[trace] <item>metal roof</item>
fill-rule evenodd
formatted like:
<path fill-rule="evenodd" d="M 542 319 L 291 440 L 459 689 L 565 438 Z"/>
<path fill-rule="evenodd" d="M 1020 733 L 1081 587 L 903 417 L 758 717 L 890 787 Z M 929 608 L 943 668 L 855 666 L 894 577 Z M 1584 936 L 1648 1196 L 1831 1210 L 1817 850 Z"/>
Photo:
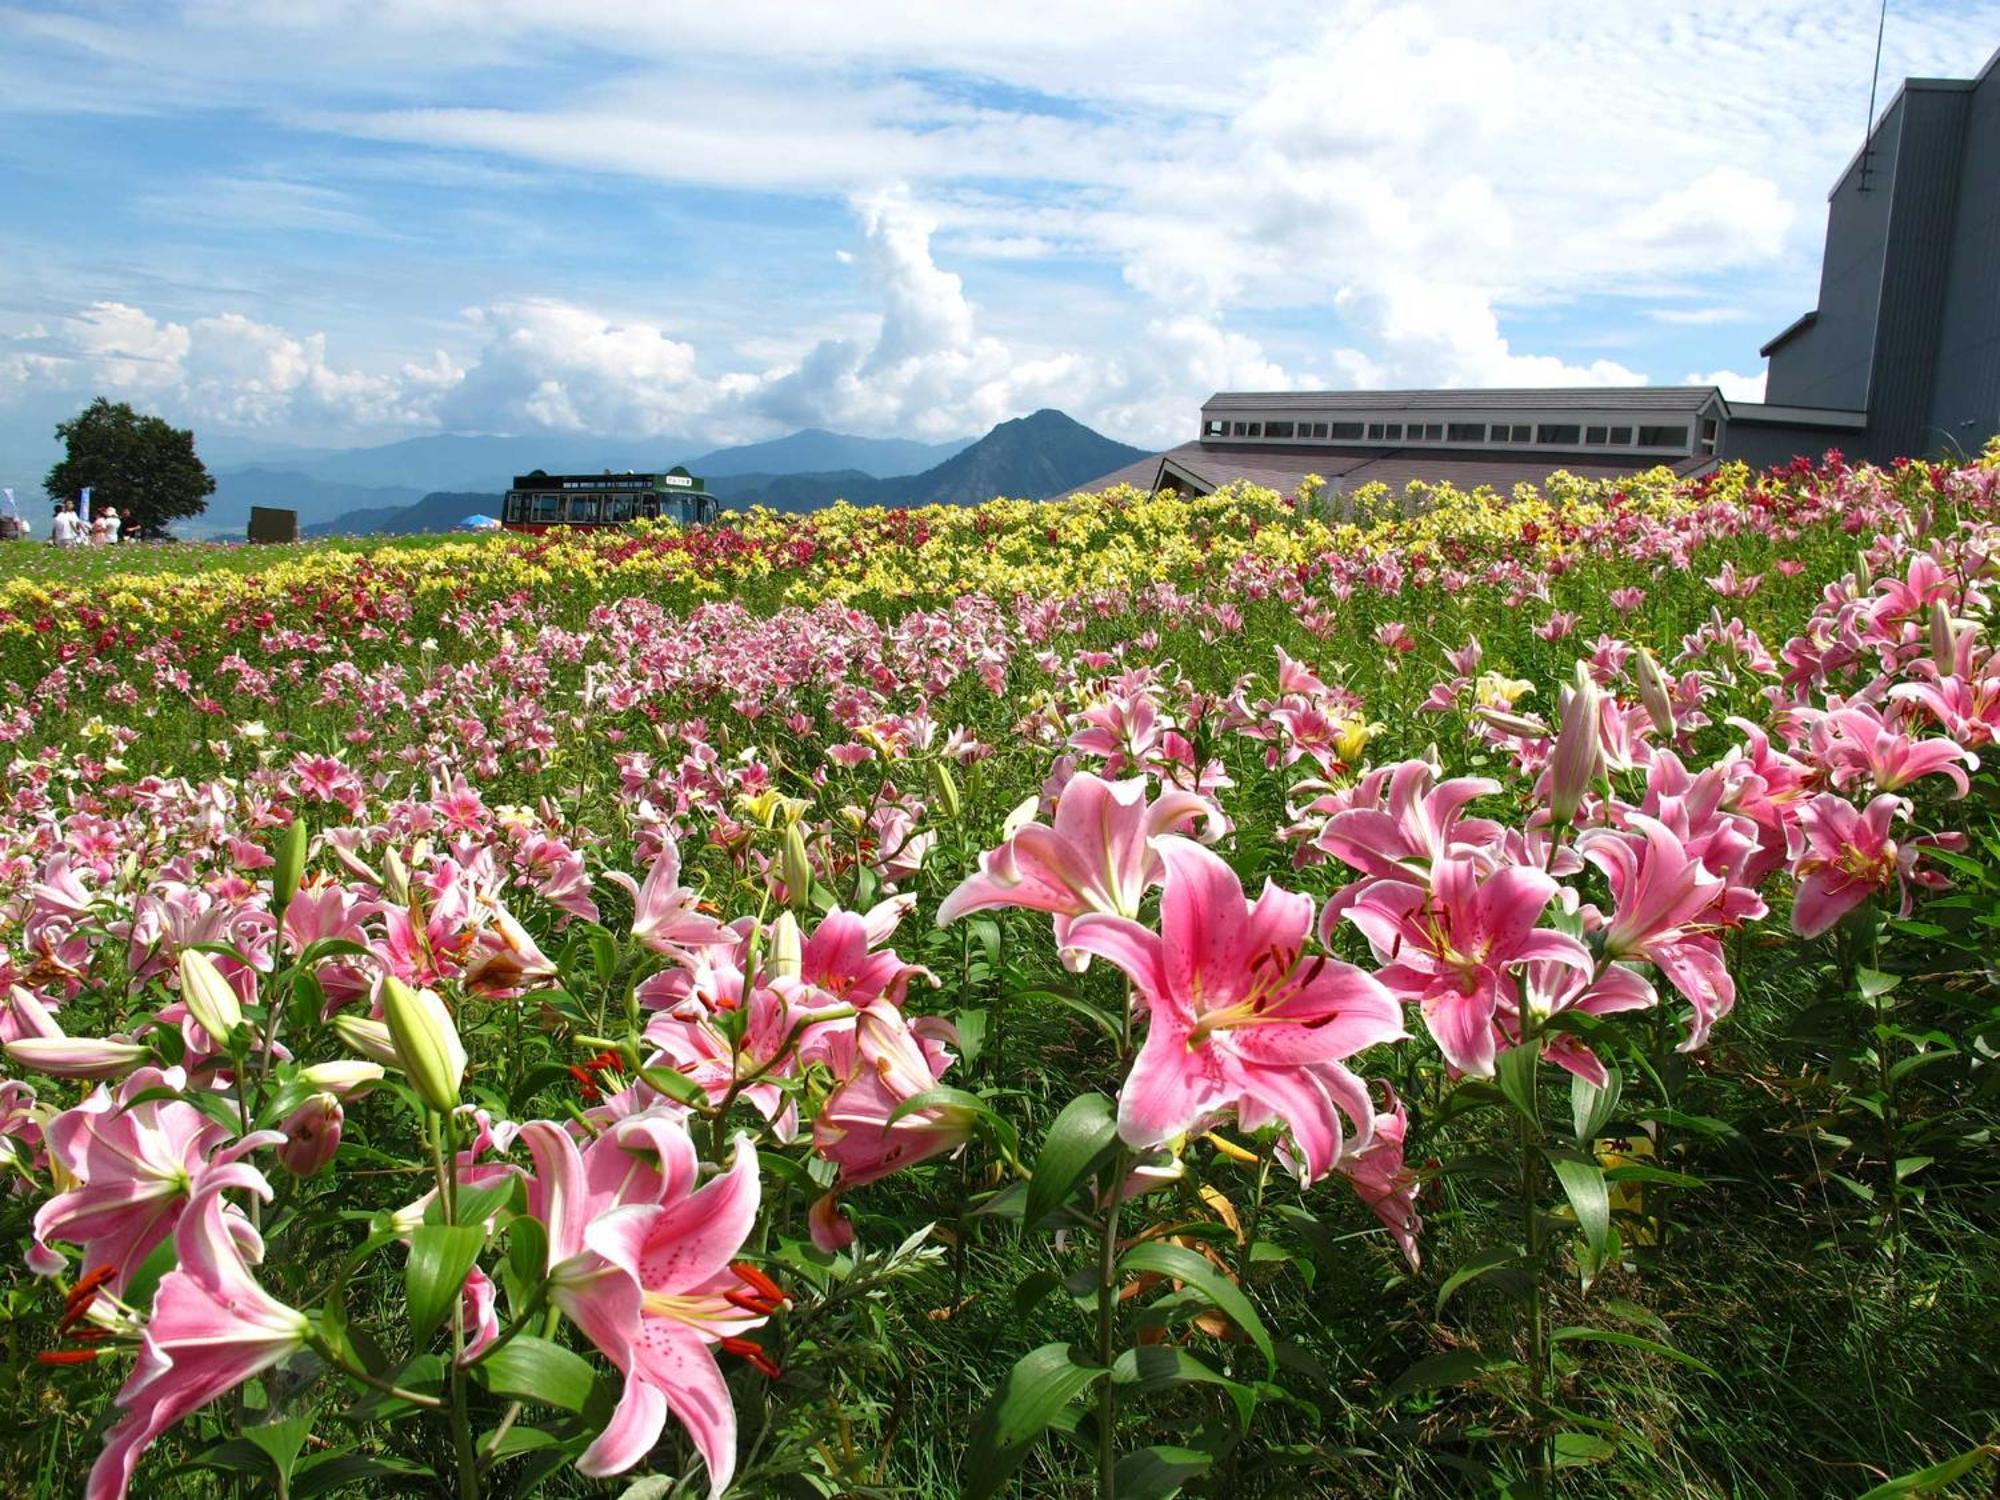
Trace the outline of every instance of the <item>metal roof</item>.
<path fill-rule="evenodd" d="M 1774 424 L 1862 431 L 1867 426 L 1868 414 L 1864 411 L 1764 403 L 1730 402 L 1729 407 L 1730 420 L 1757 424 Z"/>
<path fill-rule="evenodd" d="M 1806 312 L 1764 344 L 1759 351 L 1760 356 L 1767 358 L 1776 350 L 1817 322 L 1819 315 L 1817 308 Z"/>
<path fill-rule="evenodd" d="M 1720 394 L 1715 386 L 1632 386 L 1610 387 L 1503 389 L 1481 388 L 1385 391 L 1216 392 L 1202 405 L 1203 412 L 1345 412 L 1370 413 L 1398 411 L 1619 411 L 1695 413 Z"/>
<path fill-rule="evenodd" d="M 1614 478 L 1663 465 L 1684 476 L 1712 466 L 1714 460 L 1704 455 L 1655 464 L 1638 457 L 1617 459 L 1598 453 L 1453 453 L 1384 446 L 1219 445 L 1190 442 L 1068 490 L 1064 494 L 1101 490 L 1119 482 L 1151 490 L 1163 479 L 1179 478 L 1209 491 L 1240 479 L 1282 493 L 1294 492 L 1308 473 L 1320 476 L 1337 492 L 1349 492 L 1366 483 L 1380 482 L 1399 492 L 1411 482 L 1448 483 L 1467 491 L 1484 484 L 1503 492 L 1522 482 L 1538 484 L 1559 469 L 1583 478 Z"/>

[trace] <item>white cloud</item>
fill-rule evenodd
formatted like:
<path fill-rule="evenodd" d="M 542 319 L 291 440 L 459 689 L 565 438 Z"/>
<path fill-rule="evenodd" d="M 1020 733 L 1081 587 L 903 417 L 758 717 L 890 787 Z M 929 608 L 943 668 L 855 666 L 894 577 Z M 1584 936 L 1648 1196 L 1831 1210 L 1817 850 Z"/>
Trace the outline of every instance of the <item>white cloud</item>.
<path fill-rule="evenodd" d="M 1706 373 L 1690 373 L 1683 378 L 1681 384 L 1718 387 L 1726 400 L 1759 403 L 1765 400 L 1766 377 L 1763 371 L 1749 376 L 1725 369 Z"/>
<path fill-rule="evenodd" d="M 805 423 L 946 437 L 1052 403 L 1138 442 L 1188 436 L 1199 396 L 1227 386 L 1628 383 L 1690 364 L 1748 361 L 1736 330 L 1697 354 L 1686 332 L 1810 301 L 1823 191 L 1853 145 L 1859 101 L 1826 80 L 1866 78 L 1874 0 L 1746 0 L 1721 10 L 1523 0 L 1498 21 L 1489 0 L 1276 0 L 1250 9 L 1216 0 L 1116 0 L 1060 11 L 1030 0 L 931 9 L 882 0 L 828 7 L 764 0 L 663 8 L 653 0 L 184 1 L 141 18 L 1 11 L 0 95 L 12 110 L 68 113 L 233 111 L 248 141 L 309 139 L 313 161 L 266 163 L 247 150 L 133 194 L 134 211 L 189 237 L 201 228 L 379 237 L 408 221 L 376 197 L 407 162 L 410 180 L 516 198 L 582 183 L 630 194 L 632 232 L 614 285 L 583 242 L 549 231 L 547 265 L 498 258 L 489 280 L 434 307 L 420 360 L 360 284 L 316 300 L 295 290 L 319 270 L 268 262 L 202 296 L 187 271 L 91 303 L 115 279 L 79 277 L 61 298 L 0 267 L 0 301 L 49 321 L 48 331 L 0 339 L 0 391 L 103 388 L 207 421 L 263 430 L 458 427 L 750 437 Z M 737 301 L 692 302 L 679 255 L 632 272 L 648 234 L 698 241 L 715 229 L 694 201 L 752 206 L 713 240 L 780 222 L 779 206 L 850 204 L 859 232 L 851 248 L 806 243 L 811 292 L 787 292 L 782 270 L 712 280 Z M 1986 55 L 2000 6 L 1967 0 L 1892 24 L 1883 75 L 1965 73 Z M 852 274 L 826 293 L 829 252 Z M 449 322 L 443 310 L 476 297 L 477 312 Z"/>

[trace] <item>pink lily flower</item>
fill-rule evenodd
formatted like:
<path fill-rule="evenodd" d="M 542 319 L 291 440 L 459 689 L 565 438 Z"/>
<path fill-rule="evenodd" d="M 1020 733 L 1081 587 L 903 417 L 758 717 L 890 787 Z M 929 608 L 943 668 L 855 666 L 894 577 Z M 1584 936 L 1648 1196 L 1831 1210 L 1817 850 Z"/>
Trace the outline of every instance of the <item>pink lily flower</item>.
<path fill-rule="evenodd" d="M 949 1024 L 938 1018 L 907 1019 L 888 1003 L 877 1002 L 862 1011 L 851 1036 L 833 1060 L 840 1080 L 826 1099 L 814 1124 L 814 1150 L 840 1168 L 839 1187 L 863 1186 L 933 1156 L 958 1149 L 971 1135 L 974 1119 L 962 1111 L 942 1107 L 916 1111 L 892 1123 L 891 1116 L 906 1101 L 931 1089 L 955 1060 L 947 1047 L 957 1039 Z"/>
<path fill-rule="evenodd" d="M 1837 795 L 1822 793 L 1800 809 L 1799 822 L 1808 846 L 1792 866 L 1796 885 L 1793 929 L 1807 939 L 1823 934 L 1853 909 L 1899 881 L 1916 858 L 1916 849 L 1904 850 L 1890 834 L 1895 820 L 1907 804 L 1889 792 L 1876 796 L 1862 812 Z"/>
<path fill-rule="evenodd" d="M 1483 819 L 1461 820 L 1462 809 L 1475 799 L 1499 793 L 1500 783 L 1484 777 L 1465 777 L 1439 781 L 1437 768 L 1425 759 L 1411 759 L 1372 774 L 1365 781 L 1377 789 L 1372 806 L 1357 801 L 1330 817 L 1314 846 L 1372 879 L 1422 883 L 1435 863 L 1457 848 L 1489 846 L 1500 834 L 1499 824 Z"/>
<path fill-rule="evenodd" d="M 642 884 L 623 872 L 608 872 L 606 878 L 627 890 L 634 897 L 635 909 L 632 936 L 648 949 L 685 963 L 689 952 L 728 940 L 720 924 L 698 910 L 699 894 L 680 884 L 681 863 L 677 844 L 668 837 Z"/>
<path fill-rule="evenodd" d="M 35 1239 L 44 1253 L 55 1239 L 84 1246 L 83 1275 L 111 1267 L 110 1290 L 121 1292 L 153 1249 L 169 1236 L 200 1181 L 255 1149 L 285 1141 L 281 1131 L 259 1131 L 225 1147 L 229 1131 L 190 1104 L 175 1098 L 131 1102 L 150 1089 L 186 1087 L 183 1070 L 146 1068 L 131 1074 L 115 1095 L 101 1087 L 79 1105 L 54 1117 L 45 1130 L 50 1156 L 73 1186 L 44 1203 L 35 1216 Z"/>
<path fill-rule="evenodd" d="M 1880 792 L 1896 792 L 1927 775 L 1942 774 L 1953 784 L 1956 796 L 1965 797 L 1970 787 L 1967 771 L 1979 769 L 1978 757 L 1962 746 L 1942 737 L 1919 742 L 1886 721 L 1878 711 L 1865 705 L 1853 705 L 1825 714 L 1813 728 L 1813 751 L 1831 772 L 1834 786 L 1844 790 L 1865 777 Z"/>
<path fill-rule="evenodd" d="M 1414 1174 L 1406 1168 L 1404 1149 L 1408 1123 L 1407 1111 L 1388 1084 L 1383 1084 L 1389 1108 L 1373 1115 L 1365 1143 L 1343 1155 L 1335 1168 L 1348 1178 L 1358 1197 L 1388 1229 L 1414 1271 L 1421 1265 L 1417 1239 L 1423 1225 L 1415 1206 L 1417 1187 Z"/>
<path fill-rule="evenodd" d="M 1612 1014 L 1653 1006 L 1658 1000 L 1652 985 L 1634 970 L 1617 963 L 1606 964 L 1597 975 L 1584 974 L 1567 965 L 1540 961 L 1523 966 L 1521 980 L 1523 1001 L 1529 1011 L 1545 1018 L 1571 1010 L 1594 1015 Z M 1608 1082 L 1608 1070 L 1592 1049 L 1573 1033 L 1559 1032 L 1547 1036 L 1542 1053 L 1548 1061 L 1600 1088 Z M 1509 1035 L 1518 1040 L 1518 1026 Z"/>
<path fill-rule="evenodd" d="M 756 1152 L 747 1137 L 738 1137 L 732 1168 L 698 1189 L 696 1152 L 683 1127 L 661 1114 L 628 1117 L 580 1152 L 567 1132 L 548 1122 L 532 1122 L 521 1131 L 538 1168 L 530 1184 L 530 1208 L 547 1228 L 550 1299 L 625 1376 L 625 1388 L 610 1422 L 577 1460 L 578 1471 L 593 1478 L 617 1474 L 639 1463 L 655 1447 L 669 1410 L 682 1423 L 707 1466 L 712 1500 L 726 1489 L 735 1469 L 735 1415 L 726 1383 L 709 1347 L 762 1324 L 764 1317 L 746 1311 L 730 1263 L 755 1223 L 760 1194 Z"/>
<path fill-rule="evenodd" d="M 1594 966 L 1588 950 L 1572 937 L 1536 926 L 1557 890 L 1557 882 L 1540 870 L 1506 865 L 1482 880 L 1473 859 L 1451 855 L 1433 865 L 1430 891 L 1395 881 L 1375 884 L 1343 914 L 1362 932 L 1382 967 L 1376 977 L 1397 998 L 1421 1006 L 1425 1022 L 1446 1060 L 1463 1074 L 1490 1078 L 1501 1038 L 1495 1023 L 1500 1010 L 1517 1011 L 1519 998 L 1512 967 L 1541 959 L 1590 973 Z"/>
<path fill-rule="evenodd" d="M 1134 918 L 1147 891 L 1164 878 L 1164 867 L 1151 841 L 1197 819 L 1211 839 L 1225 829 L 1219 809 L 1207 798 L 1182 790 L 1166 790 L 1148 804 L 1146 778 L 1109 782 L 1081 772 L 1062 791 L 1051 826 L 1030 824 L 981 857 L 981 868 L 952 891 L 939 908 L 937 923 L 944 926 L 969 913 L 1005 905 L 1053 913 L 1056 939 L 1066 965 L 1080 971 L 1089 962 L 1087 953 L 1073 953 L 1068 938 L 1074 919 L 1090 912 Z"/>
<path fill-rule="evenodd" d="M 1132 979 L 1149 1015 L 1146 1038 L 1119 1097 L 1118 1128 L 1124 1142 L 1140 1149 L 1166 1144 L 1205 1117 L 1233 1108 L 1246 1128 L 1284 1121 L 1309 1178 L 1337 1163 L 1344 1133 L 1335 1103 L 1352 1104 L 1355 1091 L 1336 1070 L 1338 1063 L 1369 1046 L 1405 1035 L 1395 998 L 1369 975 L 1350 964 L 1324 957 L 1301 961 L 1314 916 L 1312 898 L 1267 884 L 1253 905 L 1231 868 L 1212 852 L 1185 838 L 1165 837 L 1157 845 L 1167 869 L 1158 934 L 1125 917 L 1094 914 L 1078 918 L 1070 932 L 1076 945 L 1121 967 Z"/>
<path fill-rule="evenodd" d="M 261 1260 L 262 1247 L 245 1219 L 225 1212 L 221 1191 L 240 1187 L 268 1200 L 272 1192 L 261 1174 L 244 1163 L 213 1171 L 203 1181 L 174 1232 L 179 1264 L 162 1278 L 145 1331 L 137 1364 L 114 1401 L 123 1414 L 107 1431 L 104 1446 L 88 1477 L 85 1500 L 124 1500 L 139 1456 L 161 1433 L 195 1411 L 303 1348 L 311 1328 L 305 1315 L 269 1296 L 250 1273 L 249 1264 Z"/>

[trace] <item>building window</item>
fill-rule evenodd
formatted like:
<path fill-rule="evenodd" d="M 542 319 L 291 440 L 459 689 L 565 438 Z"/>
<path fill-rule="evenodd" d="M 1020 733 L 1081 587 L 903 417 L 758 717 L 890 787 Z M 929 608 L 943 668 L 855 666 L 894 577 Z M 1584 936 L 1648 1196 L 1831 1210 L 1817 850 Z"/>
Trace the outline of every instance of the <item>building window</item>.
<path fill-rule="evenodd" d="M 1574 446 L 1579 444 L 1581 436 L 1581 426 L 1568 424 L 1542 424 L 1538 427 L 1536 440 L 1539 445 L 1550 446 Z"/>
<path fill-rule="evenodd" d="M 1219 437 L 1227 434 L 1229 425 L 1227 421 L 1219 419 L 1214 419 L 1206 422 L 1206 436 Z"/>
<path fill-rule="evenodd" d="M 1584 441 L 1586 445 L 1595 446 L 1605 445 L 1608 441 L 1608 426 L 1593 425 L 1586 428 Z"/>
<path fill-rule="evenodd" d="M 1609 441 L 1612 446 L 1630 446 L 1633 439 L 1633 429 L 1629 426 L 1615 426 L 1610 429 Z"/>
<path fill-rule="evenodd" d="M 1426 424 L 1424 429 L 1425 441 L 1442 441 L 1444 437 L 1444 424 Z"/>
<path fill-rule="evenodd" d="M 1716 449 L 1718 429 L 1718 422 L 1711 418 L 1702 420 L 1701 427 L 1701 445 L 1704 452 L 1712 456 Z"/>
<path fill-rule="evenodd" d="M 1384 426 L 1380 423 L 1368 423 L 1366 435 L 1369 441 L 1380 441 L 1384 435 Z"/>
<path fill-rule="evenodd" d="M 1247 436 L 1254 438 L 1263 436 L 1263 424 L 1260 422 L 1252 422 L 1248 424 Z"/>
<path fill-rule="evenodd" d="M 1236 421 L 1231 424 L 1231 436 L 1241 437 L 1246 434 L 1246 424 L 1242 421 Z"/>
<path fill-rule="evenodd" d="M 1653 448 L 1666 448 L 1685 450 L 1688 443 L 1688 428 L 1684 426 L 1642 426 L 1638 428 L 1638 446 Z"/>
<path fill-rule="evenodd" d="M 1294 436 L 1295 424 L 1290 421 L 1273 421 L 1266 424 L 1266 436 L 1273 438 L 1287 439 Z"/>
<path fill-rule="evenodd" d="M 1486 431 L 1485 424 L 1477 423 L 1450 423 L 1446 429 L 1447 440 L 1454 443 L 1478 443 L 1484 440 Z"/>
<path fill-rule="evenodd" d="M 540 524 L 552 524 L 560 521 L 562 513 L 562 495 L 555 493 L 545 493 L 534 496 L 534 520 Z"/>
<path fill-rule="evenodd" d="M 1332 438 L 1337 441 L 1360 441 L 1364 434 L 1363 424 L 1355 422 L 1340 422 L 1331 424 L 1329 431 Z"/>
<path fill-rule="evenodd" d="M 1534 430 L 1531 425 L 1521 424 L 1514 425 L 1496 424 L 1491 427 L 1491 441 L 1503 443 L 1530 443 L 1534 441 Z"/>

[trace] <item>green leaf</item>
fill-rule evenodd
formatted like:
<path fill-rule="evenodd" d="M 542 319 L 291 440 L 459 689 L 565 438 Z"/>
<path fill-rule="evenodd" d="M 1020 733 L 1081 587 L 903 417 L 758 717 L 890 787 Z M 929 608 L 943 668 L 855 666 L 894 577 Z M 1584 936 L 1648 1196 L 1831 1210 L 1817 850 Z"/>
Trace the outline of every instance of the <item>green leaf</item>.
<path fill-rule="evenodd" d="M 1901 1500 L 1905 1497 L 1940 1494 L 1941 1487 L 1966 1476 L 1991 1459 L 2000 1459 L 2000 1445 L 1984 1444 L 1940 1463 L 1890 1480 L 1866 1492 L 1859 1500 Z"/>
<path fill-rule="evenodd" d="M 983 1500 L 1002 1486 L 1057 1414 L 1108 1373 L 1103 1368 L 1076 1364 L 1066 1343 L 1050 1343 L 1030 1352 L 1013 1365 L 981 1414 L 971 1436 L 966 1457 L 964 1494 L 971 1500 Z"/>
<path fill-rule="evenodd" d="M 1128 1349 L 1118 1356 L 1112 1368 L 1112 1382 L 1141 1396 L 1174 1385 L 1190 1383 L 1211 1384 L 1221 1389 L 1233 1402 L 1239 1421 L 1239 1428 L 1247 1431 L 1257 1403 L 1257 1395 L 1250 1387 L 1221 1375 L 1188 1351 L 1169 1344 L 1153 1344 Z"/>
<path fill-rule="evenodd" d="M 1605 1172 L 1595 1161 L 1570 1153 L 1549 1152 L 1549 1156 L 1554 1170 L 1576 1215 L 1577 1223 L 1594 1260 L 1601 1263 L 1608 1251 L 1610 1238 L 1610 1213 Z"/>
<path fill-rule="evenodd" d="M 1446 1388 L 1472 1382 L 1500 1365 L 1475 1349 L 1459 1349 L 1425 1358 L 1409 1368 L 1389 1386 L 1386 1394 L 1392 1399 L 1417 1391 Z"/>
<path fill-rule="evenodd" d="M 537 1402 L 580 1414 L 591 1408 L 602 1392 L 602 1382 L 592 1364 L 559 1344 L 525 1333 L 512 1339 L 473 1368 L 494 1395 Z"/>
<path fill-rule="evenodd" d="M 1512 1247 L 1500 1247 L 1483 1252 L 1463 1264 L 1449 1276 L 1441 1287 L 1435 1303 L 1434 1315 L 1440 1314 L 1448 1301 L 1460 1288 L 1474 1280 L 1494 1272 L 1523 1266 L 1525 1258 L 1519 1250 Z"/>
<path fill-rule="evenodd" d="M 1578 1146 L 1588 1148 L 1616 1112 L 1622 1093 L 1622 1078 L 1616 1067 L 1608 1067 L 1607 1085 L 1600 1088 L 1575 1075 L 1571 1076 L 1571 1104 L 1574 1133 Z"/>
<path fill-rule="evenodd" d="M 1052 1270 L 1042 1270 L 1034 1273 L 1023 1280 L 1017 1288 L 1014 1297 L 1014 1310 L 1017 1317 L 1023 1317 L 1049 1295 L 1061 1286 L 1064 1279 L 1060 1273 Z"/>
<path fill-rule="evenodd" d="M 1657 1341 L 1624 1332 L 1579 1326 L 1557 1329 L 1550 1336 L 1551 1342 L 1583 1341 L 1608 1343 L 1660 1355 L 1716 1378 L 1721 1378 L 1713 1368 L 1694 1356 Z"/>
<path fill-rule="evenodd" d="M 1035 988 L 1009 992 L 1005 1002 L 1010 1005 L 1022 1000 L 1051 1000 L 1090 1020 L 1115 1046 L 1122 1041 L 1121 1028 L 1118 1020 L 1082 997 L 1061 989 L 1049 988 Z"/>
<path fill-rule="evenodd" d="M 1034 1166 L 1023 1219 L 1023 1230 L 1034 1230 L 1066 1204 L 1080 1180 L 1094 1172 L 1116 1145 L 1116 1126 L 1112 1102 L 1102 1094 L 1087 1093 L 1070 1100 L 1051 1125 Z"/>
<path fill-rule="evenodd" d="M 984 1101 L 963 1089 L 940 1085 L 923 1091 L 903 1101 L 891 1114 L 888 1124 L 893 1125 L 909 1115 L 928 1109 L 964 1112 L 979 1117 L 992 1117 L 994 1113 Z"/>
<path fill-rule="evenodd" d="M 1502 1094 L 1523 1118 L 1538 1122 L 1536 1094 L 1537 1065 L 1539 1060 L 1539 1048 L 1534 1045 L 1522 1045 L 1502 1051 L 1495 1062 L 1495 1080 Z"/>
<path fill-rule="evenodd" d="M 1697 1188 L 1704 1185 L 1704 1179 L 1635 1161 L 1606 1169 L 1603 1174 L 1608 1183 L 1642 1182 L 1682 1188 Z"/>
<path fill-rule="evenodd" d="M 307 1411 L 280 1421 L 263 1423 L 242 1428 L 242 1436 L 266 1453 L 282 1478 L 288 1481 L 312 1424 L 313 1412 Z"/>
<path fill-rule="evenodd" d="M 1555 1464 L 1557 1468 L 1572 1468 L 1600 1462 L 1615 1456 L 1617 1445 L 1597 1435 L 1571 1431 L 1564 1431 L 1554 1434 Z"/>
<path fill-rule="evenodd" d="M 442 1225 L 421 1223 L 413 1232 L 405 1274 L 412 1353 L 423 1351 L 433 1333 L 448 1315 L 485 1240 L 485 1232 L 479 1225 Z"/>
<path fill-rule="evenodd" d="M 1189 1482 L 1207 1471 L 1213 1461 L 1211 1456 L 1198 1450 L 1155 1444 L 1120 1456 L 1115 1467 L 1115 1493 L 1124 1500 L 1167 1500 Z"/>
<path fill-rule="evenodd" d="M 390 1477 L 406 1479 L 435 1477 L 429 1468 L 402 1460 L 341 1451 L 316 1455 L 301 1466 L 290 1488 L 291 1500 L 310 1500 L 321 1494 L 342 1489 L 368 1479 Z M 409 1493 L 415 1487 L 404 1485 L 391 1492 Z"/>
<path fill-rule="evenodd" d="M 1895 1166 L 1895 1179 L 1900 1183 L 1933 1163 L 1935 1158 L 1930 1156 L 1916 1155 L 1897 1159 Z"/>
<path fill-rule="evenodd" d="M 1857 985 L 1863 998 L 1874 999 L 1891 992 L 1901 983 L 1901 977 L 1865 967 L 1858 967 L 1855 972 Z"/>
<path fill-rule="evenodd" d="M 1230 1318 L 1252 1341 L 1263 1356 L 1268 1374 L 1275 1371 L 1275 1351 L 1270 1335 L 1244 1292 L 1209 1260 L 1189 1248 L 1153 1240 L 1130 1248 L 1118 1262 L 1120 1276 L 1151 1272 L 1181 1282 Z"/>

